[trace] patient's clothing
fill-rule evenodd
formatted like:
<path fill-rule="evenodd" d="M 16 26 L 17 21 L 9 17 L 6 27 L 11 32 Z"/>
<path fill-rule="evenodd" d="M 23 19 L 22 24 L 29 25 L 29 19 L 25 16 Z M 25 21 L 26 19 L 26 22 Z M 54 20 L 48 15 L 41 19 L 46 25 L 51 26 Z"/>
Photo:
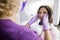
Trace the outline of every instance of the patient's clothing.
<path fill-rule="evenodd" d="M 44 34 L 43 27 L 40 23 L 40 26 L 37 22 L 33 24 L 29 27 L 32 29 L 36 32 L 37 36 L 38 35 L 44 40 Z M 57 27 L 53 26 L 53 24 L 50 24 L 51 30 L 50 30 L 52 38 L 52 40 L 57 40 L 58 38 L 58 33 L 59 29 L 58 31 Z"/>
<path fill-rule="evenodd" d="M 41 40 L 41 38 L 40 38 L 30 29 L 23 27 L 25 26 L 19 25 L 18 25 L 9 19 L 0 19 L 0 40 Z"/>

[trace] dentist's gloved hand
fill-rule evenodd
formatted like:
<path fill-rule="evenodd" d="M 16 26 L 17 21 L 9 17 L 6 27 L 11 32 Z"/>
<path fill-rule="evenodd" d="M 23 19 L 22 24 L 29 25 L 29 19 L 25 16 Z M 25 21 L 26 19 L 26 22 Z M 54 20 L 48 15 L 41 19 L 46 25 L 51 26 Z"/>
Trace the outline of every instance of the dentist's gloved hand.
<path fill-rule="evenodd" d="M 38 16 L 36 15 L 27 23 L 30 25 L 31 25 L 36 21 L 38 20 Z"/>
<path fill-rule="evenodd" d="M 50 28 L 48 20 L 48 15 L 46 13 L 43 18 L 43 30 L 45 31 L 50 29 Z"/>

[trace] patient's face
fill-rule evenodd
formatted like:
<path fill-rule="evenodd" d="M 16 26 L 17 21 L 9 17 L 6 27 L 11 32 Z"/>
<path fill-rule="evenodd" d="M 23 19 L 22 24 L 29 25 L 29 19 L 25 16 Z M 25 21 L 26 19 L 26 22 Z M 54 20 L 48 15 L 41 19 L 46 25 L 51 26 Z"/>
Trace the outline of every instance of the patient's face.
<path fill-rule="evenodd" d="M 47 12 L 46 7 L 45 9 L 44 7 L 40 9 L 38 13 L 38 16 L 40 20 L 42 20 L 44 16 L 44 14 L 48 14 L 48 10 Z"/>

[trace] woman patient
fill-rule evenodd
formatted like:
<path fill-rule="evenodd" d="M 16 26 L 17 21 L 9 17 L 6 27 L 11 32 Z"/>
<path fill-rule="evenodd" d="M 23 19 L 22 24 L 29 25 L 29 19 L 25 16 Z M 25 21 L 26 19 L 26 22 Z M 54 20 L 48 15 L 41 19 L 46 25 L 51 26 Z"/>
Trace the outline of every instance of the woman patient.
<path fill-rule="evenodd" d="M 38 10 L 37 15 L 34 16 L 25 26 L 29 28 L 31 28 L 36 32 L 34 33 L 38 33 L 36 34 L 44 40 L 44 33 L 45 31 L 44 30 L 48 28 L 49 30 L 50 28 L 49 32 L 50 31 L 52 38 L 52 40 L 57 40 L 58 33 L 58 29 L 57 28 L 53 26 L 53 22 L 52 13 L 53 13 L 51 8 L 47 5 L 44 5 L 40 6 Z M 35 27 L 32 26 L 31 25 L 39 19 L 40 21 L 38 25 L 37 26 L 35 25 L 37 24 L 33 25 L 37 27 L 33 28 Z M 42 27 L 43 28 L 43 32 L 39 32 L 42 31 Z M 46 27 L 45 28 L 45 26 L 46 26 Z"/>
<path fill-rule="evenodd" d="M 0 0 L 0 40 L 41 40 L 41 38 L 40 38 L 35 34 L 33 30 L 30 29 L 25 27 L 22 25 L 20 25 L 16 24 L 15 19 L 14 21 L 14 17 L 16 17 L 16 14 L 19 8 L 20 4 L 20 0 Z M 52 40 L 49 29 L 48 19 L 48 15 L 45 14 L 44 18 L 42 19 L 45 19 L 41 21 L 43 21 L 43 28 L 45 33 L 44 34 L 44 40 Z"/>

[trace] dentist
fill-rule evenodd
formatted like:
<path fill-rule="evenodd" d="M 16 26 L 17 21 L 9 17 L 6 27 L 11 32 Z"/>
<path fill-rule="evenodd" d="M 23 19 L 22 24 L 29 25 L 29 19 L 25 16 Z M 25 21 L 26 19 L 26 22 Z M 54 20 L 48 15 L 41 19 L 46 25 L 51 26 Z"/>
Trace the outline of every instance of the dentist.
<path fill-rule="evenodd" d="M 16 14 L 19 8 L 20 2 L 20 0 L 0 0 L 0 40 L 40 40 L 42 39 L 38 37 L 33 31 L 33 30 L 30 29 L 23 26 L 24 25 L 19 25 L 15 22 L 14 18 L 16 17 Z M 51 40 L 51 37 L 49 29 L 48 19 L 48 15 L 45 15 L 44 19 L 43 22 L 44 28 L 43 28 L 45 32 L 45 36 L 44 34 L 45 38 L 44 36 L 45 39 L 43 40 Z M 46 21 L 45 23 L 44 21 L 45 19 Z M 47 23 L 47 24 L 46 25 L 46 23 Z"/>

